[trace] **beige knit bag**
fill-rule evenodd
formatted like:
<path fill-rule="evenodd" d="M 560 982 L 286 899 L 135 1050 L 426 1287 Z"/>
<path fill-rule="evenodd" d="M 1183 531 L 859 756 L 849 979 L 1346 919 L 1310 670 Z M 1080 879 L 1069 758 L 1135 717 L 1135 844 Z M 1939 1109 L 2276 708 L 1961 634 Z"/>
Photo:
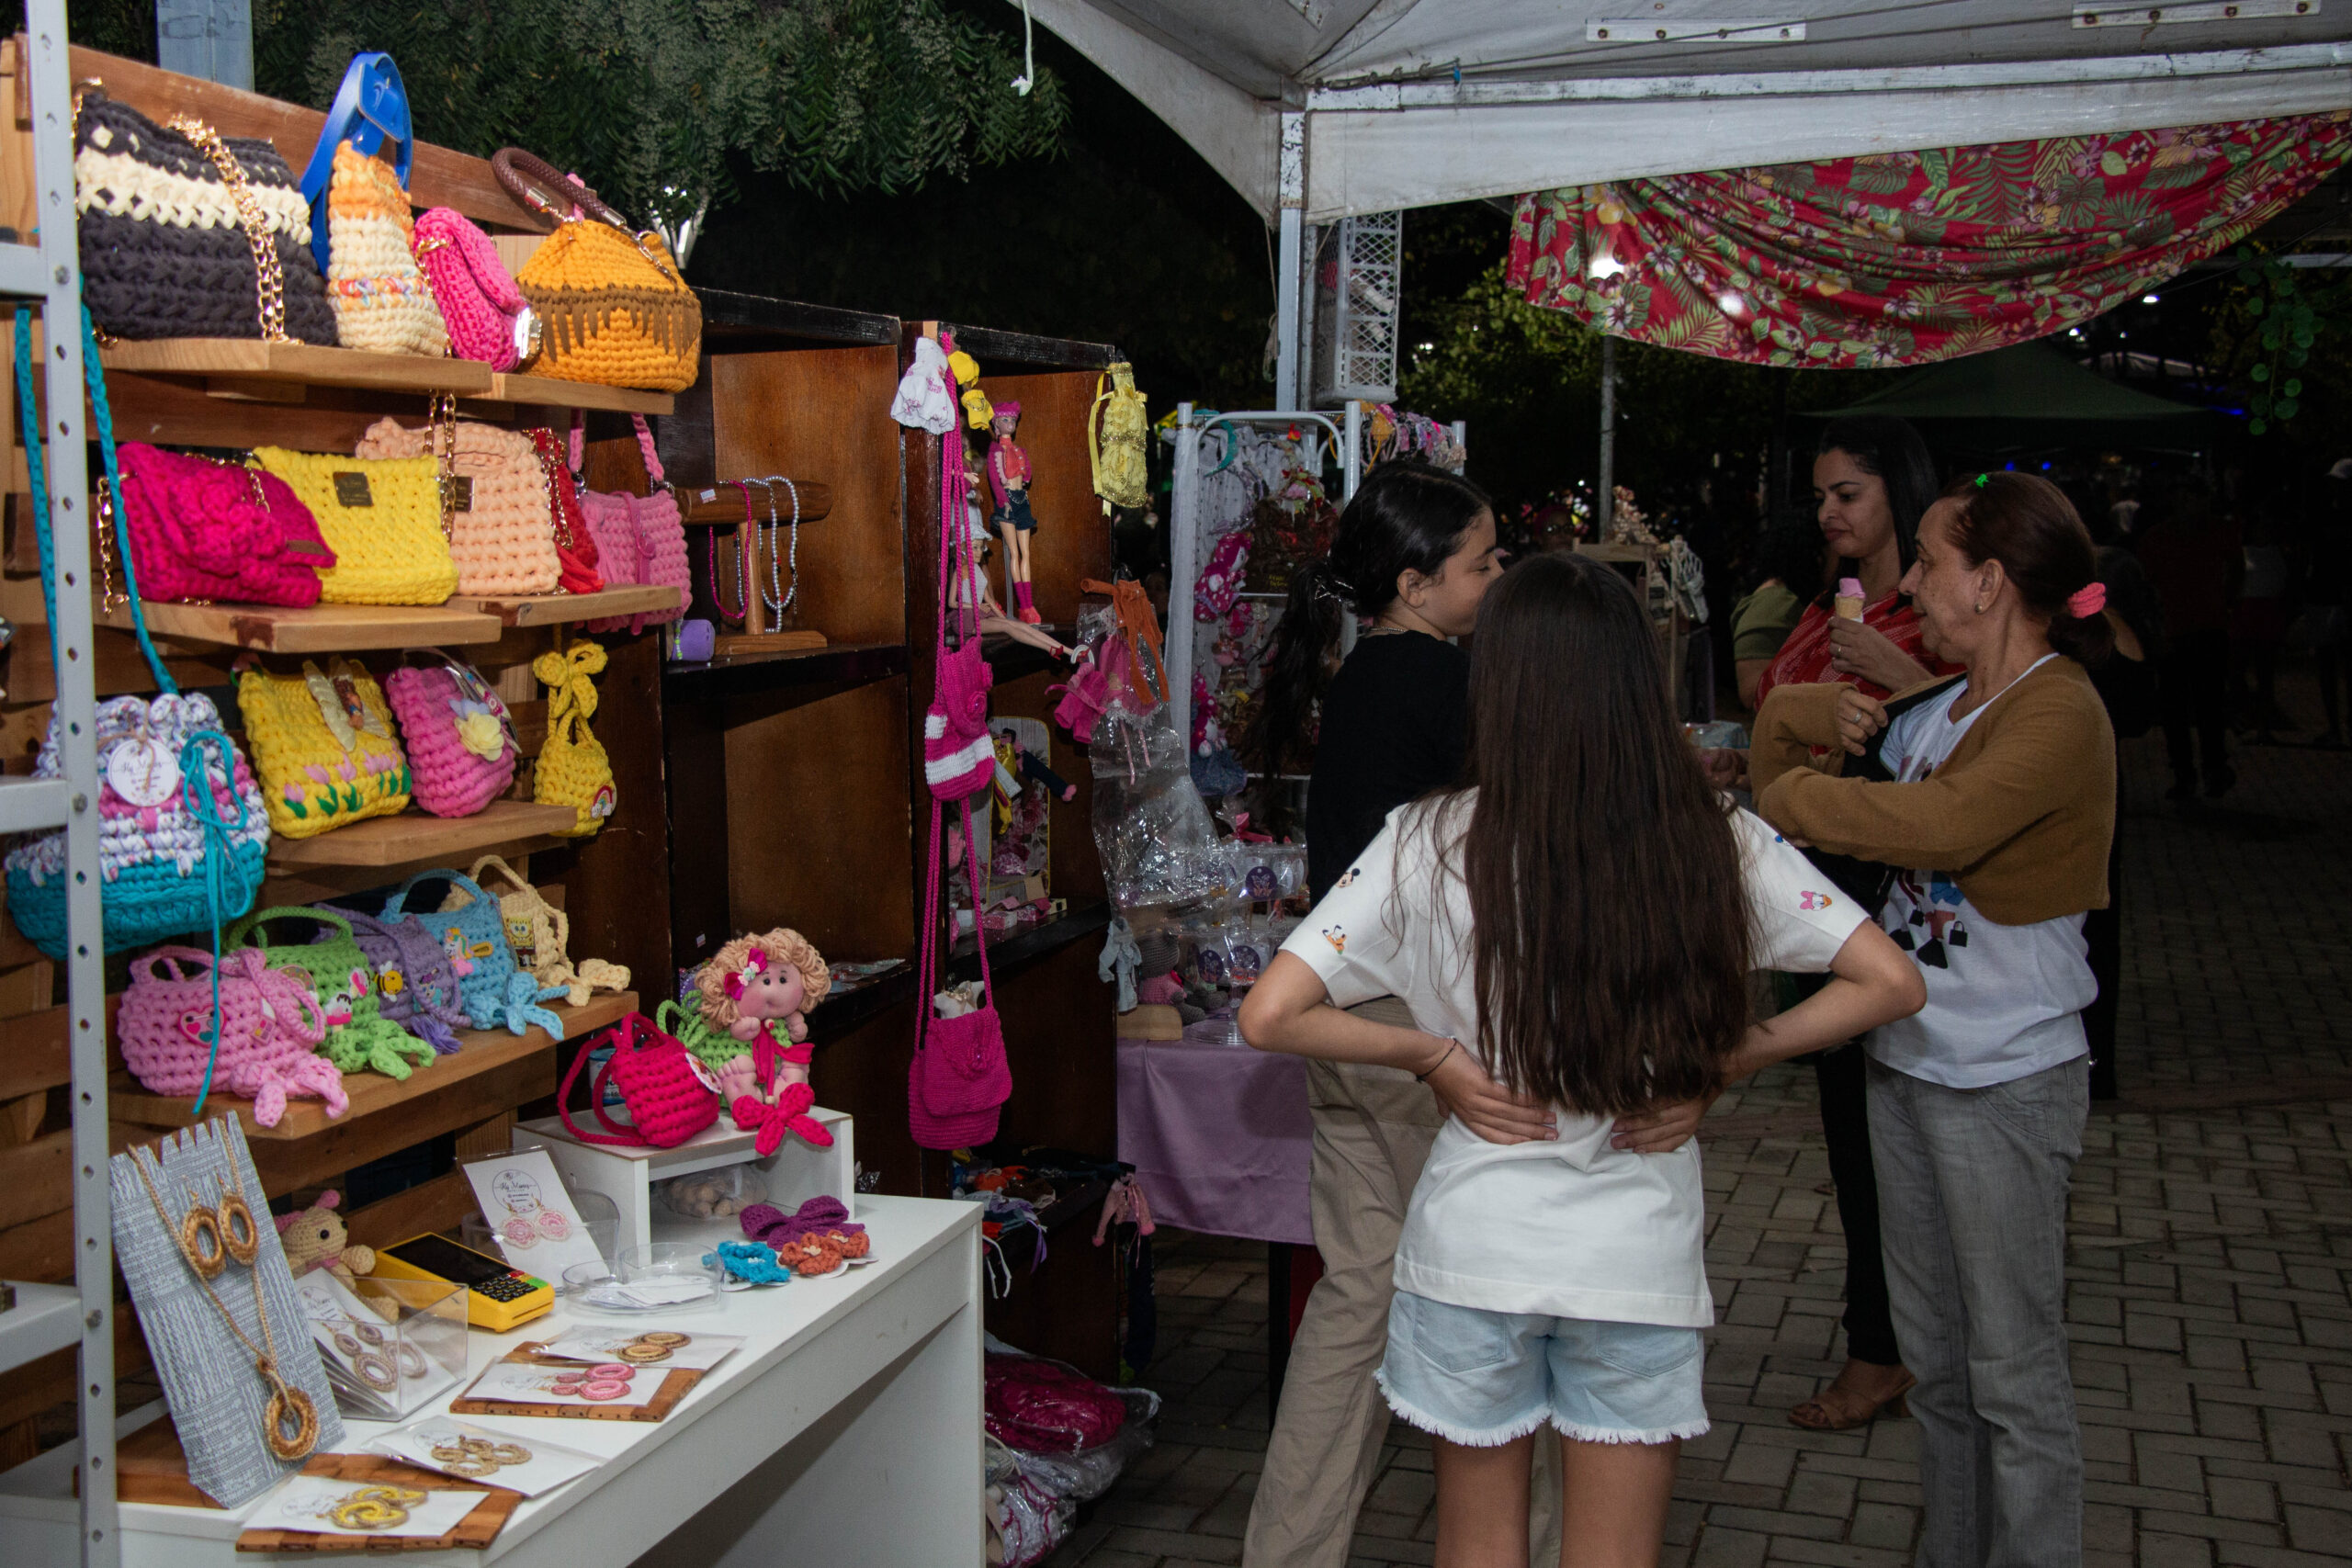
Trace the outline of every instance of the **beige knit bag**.
<path fill-rule="evenodd" d="M 470 868 L 469 877 L 488 890 L 492 885 L 485 873 L 495 871 L 507 886 L 497 894 L 506 935 L 519 965 L 530 971 L 541 987 L 567 986 L 566 1002 L 574 1009 L 586 1005 L 593 989 L 618 991 L 628 988 L 632 976 L 628 968 L 594 957 L 574 964 L 568 956 L 569 918 L 499 856 L 484 856 Z"/>
<path fill-rule="evenodd" d="M 378 158 L 360 154 L 346 141 L 336 147 L 327 202 L 330 247 L 326 286 L 342 347 L 439 357 L 449 344 L 441 314 L 412 252 L 413 221 L 408 196 L 394 167 Z"/>

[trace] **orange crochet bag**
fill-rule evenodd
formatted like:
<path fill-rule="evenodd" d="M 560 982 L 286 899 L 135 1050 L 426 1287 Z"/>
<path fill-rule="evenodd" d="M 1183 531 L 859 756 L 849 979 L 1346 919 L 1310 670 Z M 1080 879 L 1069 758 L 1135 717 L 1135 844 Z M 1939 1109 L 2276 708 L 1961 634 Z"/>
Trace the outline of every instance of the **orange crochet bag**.
<path fill-rule="evenodd" d="M 697 380 L 702 321 L 700 305 L 658 232 L 636 232 L 576 176 L 560 175 L 548 164 L 520 149 L 503 148 L 492 159 L 493 172 L 518 201 L 557 220 L 558 227 L 517 273 L 514 280 L 543 324 L 542 355 L 533 372 L 557 379 L 673 392 L 686 389 Z"/>

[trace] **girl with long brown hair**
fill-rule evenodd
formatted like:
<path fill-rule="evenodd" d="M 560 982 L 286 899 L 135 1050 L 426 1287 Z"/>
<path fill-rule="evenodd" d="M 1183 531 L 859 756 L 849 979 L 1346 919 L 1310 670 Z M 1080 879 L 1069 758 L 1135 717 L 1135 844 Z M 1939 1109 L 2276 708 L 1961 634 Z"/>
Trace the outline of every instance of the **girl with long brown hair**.
<path fill-rule="evenodd" d="M 1466 780 L 1400 809 L 1337 881 L 1244 1003 L 1239 1026 L 1252 1045 L 1320 1059 L 1401 1066 L 1433 1086 L 1492 1079 L 1552 1107 L 1556 1136 L 1488 1140 L 1453 1118 L 1440 1132 L 1414 1192 L 1399 1244 L 1382 1388 L 1396 1415 L 1435 1435 L 1441 1563 L 1525 1562 L 1529 1444 L 1546 1423 L 1563 1434 L 1563 1538 L 1581 1562 L 1635 1568 L 1657 1562 L 1679 1439 L 1706 1432 L 1698 1331 L 1713 1321 L 1702 1258 L 1703 1207 L 1696 1145 L 1650 1156 L 1613 1145 L 1613 1121 L 1850 1035 L 1917 1008 L 1924 991 L 1902 953 L 1793 849 L 1711 790 L 1676 726 L 1648 619 L 1629 586 L 1604 564 L 1549 555 L 1515 567 L 1485 600 L 1473 653 Z M 1766 1023 L 1750 1021 L 1745 973 L 1756 966 L 1832 974 L 1816 996 Z M 1409 1027 L 1340 1010 L 1382 994 L 1407 1004 Z"/>

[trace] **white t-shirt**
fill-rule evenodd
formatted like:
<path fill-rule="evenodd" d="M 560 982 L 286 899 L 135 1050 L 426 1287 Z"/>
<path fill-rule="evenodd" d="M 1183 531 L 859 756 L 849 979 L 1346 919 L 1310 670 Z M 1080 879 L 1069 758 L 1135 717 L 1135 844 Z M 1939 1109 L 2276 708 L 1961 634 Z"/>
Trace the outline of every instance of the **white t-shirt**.
<path fill-rule="evenodd" d="M 1883 930 L 1914 957 L 1927 986 L 1928 1001 L 1920 1012 L 1873 1030 L 1865 1047 L 1875 1060 L 1912 1077 L 1955 1089 L 1975 1089 L 2012 1081 L 2083 1055 L 2088 1048 L 2079 1012 L 2097 997 L 2080 913 L 2024 925 L 2000 925 L 1982 915 L 1948 874 L 1932 867 L 1901 871 L 1880 918 Z M 1900 783 L 1926 780 L 2000 694 L 1955 722 L 1950 712 L 1967 684 L 1957 681 L 1951 689 L 1897 716 L 1882 742 L 1881 759 Z"/>
<path fill-rule="evenodd" d="M 1703 1267 L 1703 1196 L 1696 1140 L 1668 1155 L 1640 1156 L 1609 1146 L 1613 1120 L 1557 1110 L 1557 1141 L 1495 1145 L 1450 1118 L 1439 1134 L 1412 1200 L 1396 1254 L 1396 1286 L 1442 1303 L 1501 1312 L 1703 1328 L 1714 1320 Z M 1431 833 L 1413 830 L 1430 807 L 1402 807 L 1283 946 L 1315 969 L 1338 1006 L 1393 994 L 1408 1006 L 1418 1027 L 1476 1049 L 1477 1023 L 1467 891 L 1457 874 L 1439 874 Z M 1741 810 L 1734 818 L 1743 856 L 1756 966 L 1798 972 L 1825 972 L 1862 918 L 1858 908 L 1758 817 Z M 1469 811 L 1458 807 L 1443 827 L 1451 840 L 1467 827 Z"/>

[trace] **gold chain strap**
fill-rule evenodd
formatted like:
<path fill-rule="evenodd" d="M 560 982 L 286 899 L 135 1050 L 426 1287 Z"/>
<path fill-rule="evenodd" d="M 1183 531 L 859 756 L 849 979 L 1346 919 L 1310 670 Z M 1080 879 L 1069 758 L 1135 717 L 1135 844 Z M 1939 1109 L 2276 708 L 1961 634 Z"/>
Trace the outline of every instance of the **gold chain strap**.
<path fill-rule="evenodd" d="M 189 115 L 175 116 L 167 126 L 200 148 L 215 165 L 232 200 L 254 258 L 259 316 L 263 340 L 278 344 L 295 341 L 286 332 L 283 268 L 272 234 L 269 220 L 252 191 L 248 175 L 211 126 Z"/>
<path fill-rule="evenodd" d="M 96 543 L 101 570 L 102 595 L 100 604 L 101 615 L 129 604 L 128 597 L 117 588 L 113 565 L 113 537 L 115 531 L 113 488 L 102 475 L 96 483 Z"/>
<path fill-rule="evenodd" d="M 453 541 L 457 476 L 455 467 L 457 442 L 456 398 L 453 393 L 443 392 L 433 395 L 428 418 L 433 431 L 432 441 L 439 464 L 436 479 L 441 512 L 441 527 L 446 541 Z"/>

